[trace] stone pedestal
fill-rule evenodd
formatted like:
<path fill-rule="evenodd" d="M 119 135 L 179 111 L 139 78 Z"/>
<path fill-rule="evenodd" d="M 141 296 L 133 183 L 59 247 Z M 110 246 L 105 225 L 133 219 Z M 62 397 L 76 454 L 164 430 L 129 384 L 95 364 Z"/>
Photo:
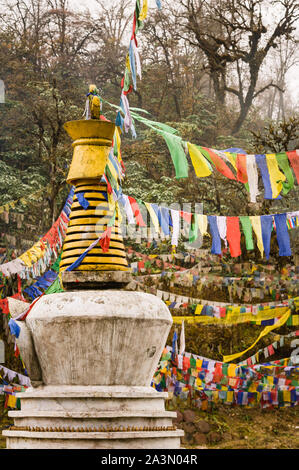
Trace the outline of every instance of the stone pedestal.
<path fill-rule="evenodd" d="M 164 401 L 168 394 L 155 391 L 150 384 L 166 341 L 172 321 L 169 310 L 161 300 L 147 293 L 113 290 L 72 291 L 43 296 L 33 307 L 25 322 L 18 322 L 21 328 L 18 344 L 34 387 L 18 395 L 21 399 L 21 411 L 9 411 L 9 416 L 14 418 L 14 426 L 2 433 L 7 439 L 7 448 L 75 448 L 79 449 L 90 448 L 116 449 L 127 448 L 179 448 L 183 431 L 177 430 L 172 423 L 175 413 L 165 411 Z"/>
<path fill-rule="evenodd" d="M 183 431 L 177 430 L 171 420 L 176 417 L 176 413 L 164 411 L 164 403 L 167 393 L 160 393 L 149 387 L 91 386 L 45 386 L 34 390 L 29 388 L 25 393 L 19 394 L 22 405 L 22 411 L 10 411 L 9 416 L 14 418 L 14 426 L 9 430 L 2 432 L 7 439 L 7 447 L 11 449 L 16 448 L 62 449 L 66 448 L 89 449 L 170 448 L 178 448 Z"/>

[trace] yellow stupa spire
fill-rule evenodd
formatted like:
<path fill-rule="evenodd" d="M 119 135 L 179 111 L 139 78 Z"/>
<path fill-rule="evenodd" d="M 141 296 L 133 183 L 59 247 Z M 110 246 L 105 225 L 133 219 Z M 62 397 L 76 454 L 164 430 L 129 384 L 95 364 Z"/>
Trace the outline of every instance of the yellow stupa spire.
<path fill-rule="evenodd" d="M 106 182 L 102 179 L 107 164 L 115 130 L 115 123 L 100 119 L 101 104 L 96 85 L 90 85 L 89 92 L 91 119 L 72 121 L 65 123 L 64 128 L 73 141 L 73 157 L 66 182 L 75 186 L 74 199 L 72 204 L 66 236 L 64 242 L 60 265 L 60 271 L 64 271 L 71 267 L 81 257 L 80 264 L 70 270 L 75 271 L 129 271 L 118 216 L 118 204 L 109 205 L 109 194 Z M 107 233 L 107 227 L 109 227 L 109 241 L 108 246 L 98 243 L 84 256 L 85 251 L 94 243 Z"/>

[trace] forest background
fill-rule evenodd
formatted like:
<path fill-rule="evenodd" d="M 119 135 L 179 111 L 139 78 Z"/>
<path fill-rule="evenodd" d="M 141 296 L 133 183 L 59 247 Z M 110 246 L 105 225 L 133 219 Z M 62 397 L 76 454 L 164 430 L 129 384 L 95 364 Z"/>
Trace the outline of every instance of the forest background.
<path fill-rule="evenodd" d="M 130 105 L 148 110 L 151 119 L 169 123 L 176 128 L 184 139 L 205 146 L 220 149 L 239 147 L 250 153 L 276 152 L 298 148 L 298 113 L 296 109 L 296 93 L 290 94 L 286 85 L 289 74 L 298 67 L 297 43 L 298 5 L 294 0 L 269 1 L 265 0 L 187 0 L 173 1 L 163 0 L 161 11 L 153 1 L 147 19 L 138 35 L 138 47 L 142 62 L 142 79 L 129 97 Z M 118 106 L 135 4 L 129 0 L 107 2 L 96 0 L 78 8 L 78 2 L 65 0 L 0 0 L 0 77 L 5 83 L 5 103 L 0 104 L 0 205 L 25 196 L 28 202 L 17 204 L 9 219 L 1 214 L 2 248 L 25 249 L 47 231 L 60 212 L 68 192 L 65 180 L 72 155 L 70 142 L 63 128 L 64 121 L 81 118 L 89 83 L 96 83 L 105 99 Z M 297 209 L 298 186 L 280 201 L 267 201 L 262 198 L 255 204 L 250 204 L 243 185 L 215 173 L 206 178 L 196 178 L 190 163 L 189 178 L 176 181 L 168 150 L 163 138 L 136 122 L 137 139 L 128 134 L 122 135 L 122 155 L 128 172 L 123 192 L 149 202 L 203 203 L 204 214 L 231 215 L 256 215 Z M 107 118 L 115 120 L 115 112 L 105 104 L 102 112 Z"/>

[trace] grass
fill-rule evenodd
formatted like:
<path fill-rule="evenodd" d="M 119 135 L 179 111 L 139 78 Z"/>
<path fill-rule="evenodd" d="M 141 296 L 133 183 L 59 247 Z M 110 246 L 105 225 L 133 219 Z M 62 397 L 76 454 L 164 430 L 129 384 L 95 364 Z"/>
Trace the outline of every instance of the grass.
<path fill-rule="evenodd" d="M 223 405 L 213 409 L 212 413 L 200 411 L 201 417 L 209 422 L 212 426 L 216 425 L 215 430 L 221 434 L 221 441 L 216 444 L 208 444 L 207 447 L 217 449 L 299 449 L 299 432 L 298 407 L 291 408 L 287 407 L 267 409 L 255 408 L 248 409 L 240 407 L 232 407 Z"/>

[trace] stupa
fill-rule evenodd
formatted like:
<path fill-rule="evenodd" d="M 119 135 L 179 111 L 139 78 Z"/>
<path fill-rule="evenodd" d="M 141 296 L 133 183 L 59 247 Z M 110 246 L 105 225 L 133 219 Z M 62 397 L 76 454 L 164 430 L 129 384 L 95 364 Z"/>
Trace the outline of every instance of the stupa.
<path fill-rule="evenodd" d="M 158 392 L 149 386 L 167 339 L 172 323 L 172 317 L 166 305 L 154 295 L 129 290 L 131 275 L 127 261 L 118 216 L 118 208 L 111 203 L 103 175 L 107 164 L 115 130 L 115 125 L 102 119 L 98 111 L 99 100 L 95 87 L 91 87 L 91 106 L 90 119 L 66 122 L 65 129 L 73 141 L 73 158 L 69 171 L 67 182 L 75 186 L 74 197 L 60 265 L 60 273 L 65 291 L 42 296 L 33 307 L 25 321 L 17 323 L 22 328 L 17 342 L 33 386 L 17 396 L 21 397 L 21 411 L 9 411 L 9 416 L 14 418 L 14 424 L 10 429 L 3 431 L 9 449 L 68 449 L 179 448 L 183 431 L 176 429 L 172 422 L 177 414 L 165 410 L 166 393 Z"/>

